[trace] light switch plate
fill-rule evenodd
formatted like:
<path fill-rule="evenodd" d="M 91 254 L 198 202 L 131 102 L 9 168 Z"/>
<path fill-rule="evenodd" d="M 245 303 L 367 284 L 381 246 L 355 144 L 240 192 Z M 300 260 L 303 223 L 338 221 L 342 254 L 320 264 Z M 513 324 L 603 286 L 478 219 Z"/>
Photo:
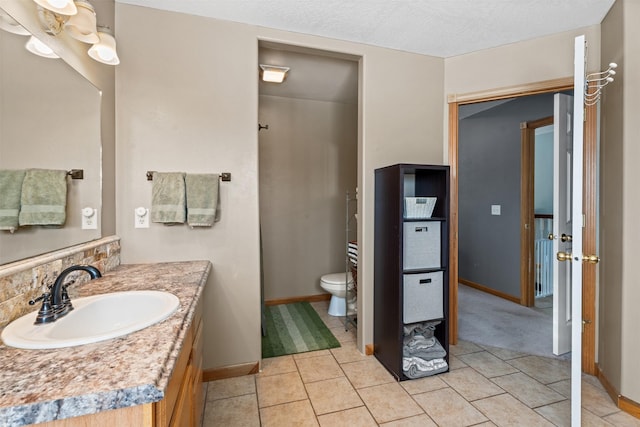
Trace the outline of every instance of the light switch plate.
<path fill-rule="evenodd" d="M 494 215 L 501 215 L 501 205 L 491 205 L 491 214 Z"/>

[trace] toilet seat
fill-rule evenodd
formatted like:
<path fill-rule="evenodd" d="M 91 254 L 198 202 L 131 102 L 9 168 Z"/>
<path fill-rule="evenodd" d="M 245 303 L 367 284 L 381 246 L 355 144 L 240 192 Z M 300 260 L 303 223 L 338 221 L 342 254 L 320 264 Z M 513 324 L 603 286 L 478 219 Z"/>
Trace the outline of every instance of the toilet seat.
<path fill-rule="evenodd" d="M 345 277 L 346 277 L 345 273 L 331 273 L 333 274 L 328 274 L 321 277 L 321 281 L 329 285 L 340 285 L 345 286 Z M 351 272 L 349 272 L 348 275 L 349 284 L 353 284 L 353 280 Z"/>

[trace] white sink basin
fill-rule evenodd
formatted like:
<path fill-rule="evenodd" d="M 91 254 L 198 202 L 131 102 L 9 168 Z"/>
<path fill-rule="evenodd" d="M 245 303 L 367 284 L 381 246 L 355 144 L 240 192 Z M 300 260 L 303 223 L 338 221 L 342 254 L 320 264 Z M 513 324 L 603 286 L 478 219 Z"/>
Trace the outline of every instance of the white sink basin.
<path fill-rule="evenodd" d="M 74 346 L 92 343 L 119 337 L 145 328 L 165 319 L 175 312 L 179 305 L 179 299 L 173 294 L 162 291 L 144 290 L 146 291 L 133 291 L 117 292 L 74 299 L 72 301 L 74 309 L 53 323 L 34 325 L 37 310 L 15 320 L 4 328 L 1 337 L 6 345 L 26 349 L 48 349 Z"/>

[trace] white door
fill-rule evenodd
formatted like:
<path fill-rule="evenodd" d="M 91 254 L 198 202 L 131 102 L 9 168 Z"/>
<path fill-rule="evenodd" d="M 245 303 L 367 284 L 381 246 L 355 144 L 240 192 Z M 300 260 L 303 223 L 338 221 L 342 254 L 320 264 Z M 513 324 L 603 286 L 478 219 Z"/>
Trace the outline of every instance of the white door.
<path fill-rule="evenodd" d="M 575 37 L 574 53 L 574 97 L 559 94 L 555 95 L 554 140 L 556 151 L 554 155 L 554 249 L 557 261 L 554 266 L 554 315 L 553 345 L 555 354 L 562 354 L 571 351 L 571 425 L 577 427 L 581 425 L 582 327 L 582 269 L 583 255 L 582 250 L 583 206 L 583 141 L 585 64 L 586 48 L 584 36 Z"/>
<path fill-rule="evenodd" d="M 571 264 L 571 316 L 572 320 L 571 359 L 571 425 L 577 427 L 581 426 L 582 340 L 582 273 L 583 255 L 582 234 L 584 221 L 583 210 L 583 155 L 584 103 L 586 47 L 585 35 L 575 37 L 574 52 L 574 77 L 573 138 L 572 185 L 568 188 L 572 189 L 571 199 L 572 209 L 572 251 L 567 253 L 569 259 L 561 263 Z M 564 258 L 558 252 L 558 259 Z"/>
<path fill-rule="evenodd" d="M 553 224 L 553 254 L 561 252 L 572 253 L 572 197 L 573 145 L 573 97 L 565 94 L 554 94 L 554 159 Z M 553 269 L 553 352 L 556 356 L 571 351 L 571 262 L 556 262 Z"/>

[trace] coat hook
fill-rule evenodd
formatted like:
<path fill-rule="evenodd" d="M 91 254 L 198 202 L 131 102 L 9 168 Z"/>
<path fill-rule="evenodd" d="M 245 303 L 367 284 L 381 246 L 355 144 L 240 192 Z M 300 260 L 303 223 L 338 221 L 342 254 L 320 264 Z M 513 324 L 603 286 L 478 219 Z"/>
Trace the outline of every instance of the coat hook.
<path fill-rule="evenodd" d="M 267 129 L 269 129 L 269 125 L 264 125 L 264 126 L 260 124 L 258 124 L 258 131 L 262 130 L 263 129 L 269 130 Z"/>

